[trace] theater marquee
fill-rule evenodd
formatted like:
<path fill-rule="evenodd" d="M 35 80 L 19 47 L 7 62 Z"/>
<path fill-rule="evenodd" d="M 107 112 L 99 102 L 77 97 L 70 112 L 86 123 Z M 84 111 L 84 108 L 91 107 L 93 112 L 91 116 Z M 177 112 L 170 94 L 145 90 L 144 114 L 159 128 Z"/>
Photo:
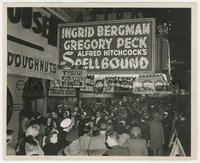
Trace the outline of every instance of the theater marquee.
<path fill-rule="evenodd" d="M 144 72 L 149 73 L 153 73 L 155 68 L 154 67 L 155 31 L 155 19 L 151 18 L 147 19 L 136 19 L 120 21 L 99 22 L 81 23 L 71 23 L 63 24 L 59 25 L 58 31 L 59 49 L 59 63 L 60 69 L 69 69 L 75 65 L 80 66 L 80 65 L 90 73 L 107 73 L 111 74 L 112 73 L 119 74 L 124 73 L 128 74 L 133 73 L 140 73 Z"/>

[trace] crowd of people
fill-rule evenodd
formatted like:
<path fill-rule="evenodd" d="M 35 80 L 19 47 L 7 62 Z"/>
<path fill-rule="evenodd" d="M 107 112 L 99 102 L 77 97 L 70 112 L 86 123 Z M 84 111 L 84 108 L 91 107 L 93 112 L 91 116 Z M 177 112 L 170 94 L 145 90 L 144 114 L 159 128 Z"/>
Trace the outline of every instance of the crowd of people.
<path fill-rule="evenodd" d="M 190 154 L 190 119 L 187 112 L 188 109 L 174 109 L 174 105 L 168 102 L 156 99 L 156 100 L 141 96 L 141 97 L 129 100 L 127 99 L 118 99 L 112 100 L 112 103 L 108 105 L 103 103 L 94 105 L 90 104 L 85 104 L 81 107 L 73 105 L 59 105 L 45 117 L 38 112 L 34 113 L 27 109 L 23 109 L 20 113 L 19 118 L 18 143 L 14 149 L 8 146 L 12 139 L 12 131 L 8 129 L 7 132 L 7 155 L 27 155 L 31 156 L 36 155 L 60 155 L 73 156 L 77 155 L 86 156 L 164 156 L 169 155 L 169 143 L 173 133 L 177 133 L 184 150 L 188 157 Z"/>

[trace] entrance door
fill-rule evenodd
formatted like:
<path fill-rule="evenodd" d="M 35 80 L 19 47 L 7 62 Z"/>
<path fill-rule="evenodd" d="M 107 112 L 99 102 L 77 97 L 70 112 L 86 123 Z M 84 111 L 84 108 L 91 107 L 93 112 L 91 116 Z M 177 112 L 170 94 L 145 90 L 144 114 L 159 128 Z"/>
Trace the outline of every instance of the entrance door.
<path fill-rule="evenodd" d="M 24 90 L 23 91 L 23 108 L 32 110 L 34 112 L 40 112 L 42 115 L 43 111 L 43 99 L 45 95 L 44 94 L 44 90 L 42 82 L 42 79 L 34 78 L 31 77 L 26 81 Z"/>

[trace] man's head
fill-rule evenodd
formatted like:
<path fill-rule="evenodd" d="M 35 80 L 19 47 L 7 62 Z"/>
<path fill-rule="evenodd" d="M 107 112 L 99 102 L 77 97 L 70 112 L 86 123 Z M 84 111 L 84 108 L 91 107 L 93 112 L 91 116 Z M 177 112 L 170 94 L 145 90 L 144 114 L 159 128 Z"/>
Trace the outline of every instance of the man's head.
<path fill-rule="evenodd" d="M 96 118 L 97 118 L 101 117 L 101 113 L 98 109 L 96 112 Z"/>
<path fill-rule="evenodd" d="M 100 125 L 100 130 L 102 131 L 106 131 L 107 127 L 107 126 L 106 122 L 102 122 Z"/>
<path fill-rule="evenodd" d="M 58 111 L 61 112 L 63 107 L 63 105 L 59 104 L 57 107 Z"/>
<path fill-rule="evenodd" d="M 137 138 L 141 135 L 141 131 L 139 127 L 135 127 L 131 128 L 130 134 L 131 138 Z"/>
<path fill-rule="evenodd" d="M 106 136 L 107 137 L 106 142 L 109 147 L 114 147 L 112 146 L 118 145 L 119 139 L 119 134 L 118 136 L 117 132 L 111 131 L 107 131 Z"/>
<path fill-rule="evenodd" d="M 154 120 L 158 120 L 160 115 L 159 114 L 158 112 L 154 112 L 153 114 L 153 118 Z"/>
<path fill-rule="evenodd" d="M 53 111 L 52 111 L 51 115 L 53 119 L 59 118 L 58 117 L 58 116 L 57 112 Z"/>
<path fill-rule="evenodd" d="M 54 143 L 54 144 L 58 142 L 58 132 L 54 131 L 50 131 L 47 136 L 45 141 L 47 142 L 45 143 Z"/>

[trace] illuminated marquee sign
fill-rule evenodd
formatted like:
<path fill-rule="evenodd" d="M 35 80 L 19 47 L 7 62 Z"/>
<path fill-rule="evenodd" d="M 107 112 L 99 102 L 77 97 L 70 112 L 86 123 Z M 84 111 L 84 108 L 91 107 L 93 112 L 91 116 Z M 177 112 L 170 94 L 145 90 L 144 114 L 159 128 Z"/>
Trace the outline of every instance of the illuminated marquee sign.
<path fill-rule="evenodd" d="M 84 23 L 71 23 L 63 24 L 59 25 L 58 31 L 59 47 L 59 69 L 69 69 L 73 66 L 81 66 L 85 69 L 90 73 L 94 74 L 99 73 L 114 73 L 120 74 L 125 72 L 126 74 L 139 73 L 145 72 L 152 73 L 154 72 L 154 63 L 155 29 L 155 21 L 152 17 L 148 19 L 137 19 L 121 21 L 98 22 Z"/>
<path fill-rule="evenodd" d="M 166 85 L 167 85 L 166 81 L 164 77 L 164 74 L 160 75 L 159 74 L 155 74 L 153 75 L 143 76 L 139 76 L 136 81 L 136 82 L 133 83 L 133 93 L 142 93 L 149 94 L 157 92 L 166 91 Z"/>

